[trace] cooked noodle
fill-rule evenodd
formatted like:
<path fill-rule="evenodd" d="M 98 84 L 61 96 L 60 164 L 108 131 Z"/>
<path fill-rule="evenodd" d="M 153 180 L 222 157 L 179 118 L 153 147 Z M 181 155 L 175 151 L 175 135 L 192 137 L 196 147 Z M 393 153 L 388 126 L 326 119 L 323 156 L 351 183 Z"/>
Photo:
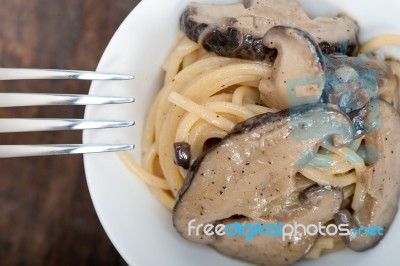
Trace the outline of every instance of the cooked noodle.
<path fill-rule="evenodd" d="M 221 139 L 238 123 L 251 117 L 262 113 L 279 111 L 267 106 L 260 105 L 260 98 L 258 86 L 260 80 L 270 75 L 271 71 L 271 65 L 264 62 L 252 61 L 220 57 L 207 53 L 197 44 L 183 37 L 173 50 L 164 66 L 166 75 L 163 87 L 156 98 L 151 107 L 144 130 L 142 143 L 143 153 L 141 166 L 137 163 L 126 153 L 121 153 L 121 157 L 131 170 L 147 184 L 157 199 L 166 207 L 171 210 L 174 204 L 175 198 L 182 185 L 187 171 L 175 165 L 173 161 L 173 152 L 172 143 L 177 142 L 186 142 L 190 144 L 192 157 L 196 158 L 203 152 L 205 143 L 210 139 Z M 323 146 L 313 160 L 297 173 L 299 190 L 303 190 L 307 187 L 314 184 L 339 186 L 343 189 L 345 198 L 343 206 L 357 210 L 363 200 L 364 194 L 363 187 L 355 185 L 357 178 L 366 170 L 366 164 L 357 152 L 362 143 L 362 138 L 353 142 L 349 147 L 337 148 Z M 340 238 L 334 237 L 320 237 L 316 244 L 308 254 L 308 258 L 317 258 L 323 253 L 344 248 Z M 374 50 L 385 44 L 400 44 L 400 36 L 384 35 L 366 43 L 361 51 Z M 397 88 L 393 91 L 385 93 L 397 109 Z M 391 60 L 396 77 L 400 77 L 400 64 Z M 328 163 L 329 167 L 317 167 Z"/>

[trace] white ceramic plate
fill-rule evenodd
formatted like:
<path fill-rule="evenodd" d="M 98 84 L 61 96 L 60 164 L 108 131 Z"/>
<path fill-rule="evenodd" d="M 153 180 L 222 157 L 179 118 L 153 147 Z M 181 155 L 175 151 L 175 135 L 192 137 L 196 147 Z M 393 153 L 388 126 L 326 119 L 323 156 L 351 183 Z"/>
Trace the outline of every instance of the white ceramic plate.
<path fill-rule="evenodd" d="M 171 226 L 171 215 L 152 196 L 144 184 L 126 168 L 115 154 L 99 154 L 84 156 L 87 180 L 92 199 L 99 218 L 112 242 L 123 257 L 131 265 L 139 266 L 164 265 L 184 266 L 191 265 L 243 265 L 243 263 L 223 256 L 206 246 L 191 243 L 182 239 Z M 111 119 L 134 120 L 136 125 L 128 129 L 90 131 L 84 132 L 84 143 L 133 143 L 137 148 L 130 153 L 140 161 L 140 143 L 145 117 L 153 98 L 160 87 L 162 74 L 160 67 L 171 48 L 175 43 L 179 34 L 178 23 L 179 16 L 189 0 L 145 0 L 134 9 L 117 31 L 107 48 L 98 66 L 98 70 L 132 74 L 136 77 L 133 81 L 115 82 L 93 82 L 90 94 L 105 95 L 133 96 L 136 100 L 134 104 L 126 105 L 87 107 L 85 117 L 93 119 Z M 378 34 L 390 32 L 400 33 L 400 1 L 394 0 L 305 0 L 301 1 L 311 15 L 334 15 L 340 11 L 345 11 L 357 20 L 361 27 L 361 42 Z M 361 253 L 346 251 L 326 256 L 314 261 L 302 261 L 299 265 L 362 265 L 400 265 L 400 258 L 397 250 L 400 237 L 400 217 L 398 215 L 389 233 L 377 247 L 369 251 Z M 235 0 L 209 0 L 206 2 L 221 3 L 229 3 Z"/>

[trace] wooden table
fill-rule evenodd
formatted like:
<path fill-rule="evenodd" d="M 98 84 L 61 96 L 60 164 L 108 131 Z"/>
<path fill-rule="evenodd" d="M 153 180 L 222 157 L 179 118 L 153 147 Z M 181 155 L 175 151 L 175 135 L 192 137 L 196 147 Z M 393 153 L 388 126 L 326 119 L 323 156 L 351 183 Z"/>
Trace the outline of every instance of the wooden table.
<path fill-rule="evenodd" d="M 121 265 L 125 264 L 106 235 L 97 217 L 90 198 L 84 174 L 82 156 L 70 156 L 26 158 L 16 159 L 0 159 L 0 265 Z M 26 67 L 94 70 L 108 42 L 119 25 L 139 0 L 28 0 L 0 0 L 0 67 Z M 73 81 L 2 81 L 0 85 L 0 92 L 26 92 L 87 93 L 90 83 Z M 41 132 L 37 133 L 0 134 L 0 144 L 81 143 L 81 132 Z M 0 118 L 16 117 L 83 118 L 83 107 L 30 107 L 28 108 L 4 108 L 0 110 Z"/>

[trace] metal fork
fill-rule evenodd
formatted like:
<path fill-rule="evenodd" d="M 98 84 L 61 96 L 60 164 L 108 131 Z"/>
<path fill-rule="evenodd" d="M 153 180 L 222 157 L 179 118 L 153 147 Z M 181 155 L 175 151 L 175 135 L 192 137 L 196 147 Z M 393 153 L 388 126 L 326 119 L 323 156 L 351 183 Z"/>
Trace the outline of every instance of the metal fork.
<path fill-rule="evenodd" d="M 81 130 L 92 129 L 115 128 L 132 126 L 135 122 L 125 121 L 99 120 L 69 119 L 51 119 L 31 118 L 27 119 L 19 118 L 2 118 L 0 121 L 0 133 L 13 132 L 45 131 L 66 130 Z M 91 105 L 131 103 L 135 99 L 123 97 L 93 96 L 91 95 L 69 94 L 19 93 L 0 93 L 0 107 L 34 106 L 57 105 Z M 77 154 L 107 152 L 112 152 L 132 149 L 134 146 L 130 144 L 52 144 L 47 145 L 0 145 L 0 158 L 70 154 Z M 133 79 L 133 76 L 120 74 L 73 70 L 41 69 L 7 68 L 0 68 L 0 80 L 44 79 L 67 79 L 90 80 L 128 80 Z"/>

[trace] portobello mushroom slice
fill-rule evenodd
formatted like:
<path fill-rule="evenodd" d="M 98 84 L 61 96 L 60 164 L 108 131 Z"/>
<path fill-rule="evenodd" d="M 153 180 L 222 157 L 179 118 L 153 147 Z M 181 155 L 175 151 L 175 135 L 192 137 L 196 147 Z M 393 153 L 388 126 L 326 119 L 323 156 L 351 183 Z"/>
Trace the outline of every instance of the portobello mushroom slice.
<path fill-rule="evenodd" d="M 388 64 L 372 55 L 366 56 L 352 57 L 340 54 L 323 55 L 316 43 L 308 33 L 296 28 L 285 26 L 277 26 L 270 29 L 264 37 L 264 43 L 268 48 L 277 48 L 278 54 L 273 66 L 271 76 L 261 80 L 259 87 L 262 102 L 268 106 L 279 109 L 291 108 L 295 106 L 309 103 L 322 102 L 337 105 L 341 110 L 352 118 L 357 130 L 357 134 L 360 135 L 365 132 L 362 126 L 367 113 L 365 108 L 370 101 L 376 99 L 381 95 L 387 100 L 391 93 L 397 86 L 397 80 Z"/>
<path fill-rule="evenodd" d="M 262 79 L 259 86 L 262 102 L 268 106 L 281 110 L 299 105 L 318 102 L 323 91 L 325 82 L 325 66 L 322 53 L 317 45 L 308 33 L 296 28 L 285 26 L 275 26 L 266 33 L 263 40 L 264 44 L 268 47 L 277 49 L 278 53 L 276 60 L 274 62 L 272 71 L 270 77 Z"/>
<path fill-rule="evenodd" d="M 365 230 L 360 230 L 361 235 L 352 232 L 351 236 L 345 236 L 344 240 L 348 247 L 356 251 L 362 251 L 376 246 L 387 232 L 397 213 L 400 188 L 400 170 L 398 166 L 398 160 L 400 153 L 400 118 L 398 113 L 387 103 L 382 101 L 370 103 L 368 115 L 366 121 L 369 125 L 368 132 L 365 136 L 366 160 L 372 162 L 367 169 L 357 181 L 356 186 L 361 186 L 363 191 L 360 206 L 356 208 L 353 214 L 344 210 L 339 212 L 335 217 L 336 223 L 350 224 L 357 231 L 361 225 L 367 227 L 376 226 L 375 233 L 366 234 Z M 378 225 L 382 228 L 383 235 L 378 234 Z"/>
<path fill-rule="evenodd" d="M 352 120 L 356 130 L 357 137 L 367 132 L 365 120 L 370 108 L 368 106 L 370 102 L 374 102 L 381 97 L 388 102 L 391 94 L 387 92 L 392 92 L 397 86 L 397 79 L 388 64 L 384 61 L 379 59 L 372 55 L 368 56 L 363 55 L 358 57 L 351 57 L 335 54 L 337 55 L 328 55 L 324 58 L 326 68 L 325 85 L 322 96 L 321 101 L 335 105 L 343 112 L 349 115 Z"/>
<path fill-rule="evenodd" d="M 180 191 L 173 210 L 173 223 L 176 230 L 185 239 L 199 243 L 216 245 L 223 253 L 231 254 L 225 244 L 227 240 L 221 240 L 215 235 L 207 235 L 201 232 L 197 235 L 189 233 L 189 222 L 195 220 L 195 224 L 213 224 L 235 221 L 261 221 L 268 218 L 268 213 L 273 202 L 279 199 L 291 197 L 296 190 L 296 174 L 302 166 L 312 159 L 323 141 L 332 140 L 335 146 L 346 145 L 353 141 L 354 130 L 348 117 L 335 109 L 327 109 L 320 105 L 313 105 L 296 108 L 275 113 L 266 113 L 249 119 L 237 125 L 232 131 L 215 146 L 191 164 L 183 186 Z M 295 215 L 285 218 L 285 207 L 269 218 L 274 219 L 282 218 L 286 222 L 290 222 L 290 217 L 301 219 L 313 214 L 310 208 L 315 203 L 305 204 L 306 200 L 300 200 L 292 205 L 293 211 L 298 210 L 299 216 Z M 264 258 L 262 247 L 278 240 L 277 247 L 282 244 L 280 238 L 274 238 L 249 242 L 238 244 L 240 246 L 255 245 L 254 252 L 258 254 L 255 258 Z M 301 239 L 291 242 L 295 250 L 299 244 L 299 250 L 293 260 L 301 258 L 313 243 L 313 239 L 305 240 L 304 244 Z M 337 193 L 336 189 L 322 189 L 323 193 L 315 198 L 324 206 L 328 206 L 330 201 L 322 204 L 325 199 L 325 194 Z M 315 219 L 323 221 L 332 217 L 337 207 L 334 203 L 328 215 L 315 215 Z M 274 254 L 272 250 L 267 257 L 273 260 Z M 251 261 L 243 254 L 239 258 Z M 290 251 L 286 251 L 286 256 L 290 258 Z M 297 208 L 299 204 L 305 208 Z M 245 238 L 240 240 L 246 242 Z"/>
<path fill-rule="evenodd" d="M 268 230 L 273 235 L 268 235 L 265 228 L 265 235 L 258 234 L 250 239 L 250 241 L 243 241 L 246 236 L 225 236 L 217 238 L 215 242 L 211 244 L 214 248 L 225 255 L 257 264 L 278 266 L 291 265 L 302 258 L 312 247 L 315 243 L 318 237 L 318 233 L 313 235 L 304 235 L 304 230 L 300 229 L 295 233 L 289 235 L 289 229 L 286 233 L 285 238 L 274 235 L 274 231 L 279 228 L 271 226 Z M 278 203 L 270 204 L 278 206 L 270 206 L 271 209 L 279 209 L 276 213 L 255 219 L 251 218 L 241 218 L 237 219 L 231 218 L 224 220 L 223 224 L 227 226 L 236 222 L 242 226 L 246 224 L 258 225 L 258 224 L 266 226 L 272 224 L 277 225 L 281 222 L 282 226 L 288 224 L 294 226 L 296 224 L 307 225 L 320 223 L 324 224 L 333 219 L 334 214 L 338 212 L 343 200 L 343 193 L 341 189 L 328 186 L 318 186 L 316 185 L 309 188 L 300 194 L 296 193 L 292 193 L 289 197 L 279 200 Z M 283 205 L 279 203 L 283 201 Z"/>
<path fill-rule="evenodd" d="M 309 18 L 300 4 L 292 0 L 251 0 L 244 3 L 221 5 L 190 3 L 184 11 L 180 20 L 180 27 L 189 39 L 199 43 L 207 50 L 221 56 L 261 60 L 275 57 L 275 51 L 264 46 L 262 39 L 266 32 L 274 26 L 285 25 L 299 28 L 309 33 L 317 42 L 323 53 L 342 52 L 340 44 L 347 43 L 347 54 L 352 55 L 356 54 L 359 48 L 359 43 L 357 38 L 358 26 L 355 21 L 345 15 L 341 15 L 334 18 L 320 17 L 313 19 Z"/>
<path fill-rule="evenodd" d="M 324 92 L 325 102 L 339 105 L 340 109 L 347 113 L 358 108 L 362 107 L 372 99 L 377 99 L 379 95 L 383 95 L 383 99 L 387 101 L 390 100 L 385 92 L 391 92 L 397 85 L 397 80 L 390 66 L 383 60 L 381 60 L 372 54 L 370 55 L 362 55 L 357 57 L 353 57 L 337 54 L 327 55 L 324 58 L 326 69 L 326 87 Z M 360 102 L 360 99 L 352 101 L 342 101 L 352 96 L 357 96 L 356 90 L 363 90 L 362 94 L 366 96 L 364 100 Z M 345 94 L 347 98 L 342 98 Z M 358 102 L 356 106 L 353 105 Z"/>

